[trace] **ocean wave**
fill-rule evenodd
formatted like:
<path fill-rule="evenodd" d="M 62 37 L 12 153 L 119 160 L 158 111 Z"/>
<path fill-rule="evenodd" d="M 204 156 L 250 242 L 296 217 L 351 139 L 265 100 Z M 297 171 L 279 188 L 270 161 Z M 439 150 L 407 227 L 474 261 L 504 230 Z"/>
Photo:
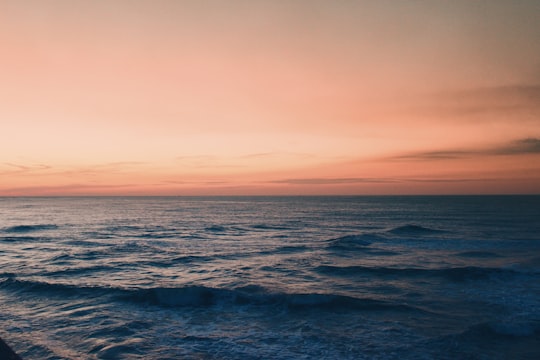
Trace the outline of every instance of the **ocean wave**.
<path fill-rule="evenodd" d="M 19 279 L 17 276 L 8 276 L 2 274 L 4 279 L 0 280 L 0 289 L 8 290 L 16 292 L 26 292 L 38 295 L 51 296 L 51 295 L 64 296 L 80 296 L 87 295 L 91 292 L 96 294 L 101 293 L 102 295 L 106 294 L 107 290 L 106 288 L 90 287 L 78 285 L 51 283 L 39 281 Z"/>
<path fill-rule="evenodd" d="M 106 239 L 122 237 L 152 239 L 172 238 L 179 237 L 180 234 L 178 229 L 164 226 L 158 226 L 122 225 L 111 226 L 103 227 L 95 231 L 84 233 L 91 238 Z"/>
<path fill-rule="evenodd" d="M 168 258 L 149 260 L 139 261 L 137 265 L 143 266 L 147 266 L 159 268 L 167 268 L 171 266 L 182 264 L 186 264 L 201 263 L 212 261 L 216 259 L 216 256 L 206 255 L 183 255 L 172 258 Z"/>
<path fill-rule="evenodd" d="M 287 245 L 273 248 L 252 253 L 237 254 L 234 256 L 235 258 L 244 257 L 248 257 L 256 255 L 263 256 L 273 256 L 287 254 L 291 254 L 305 252 L 313 249 L 314 248 L 304 245 Z"/>
<path fill-rule="evenodd" d="M 0 278 L 4 278 L 8 279 L 11 278 L 15 278 L 16 276 L 16 274 L 11 272 L 2 272 L 4 273 L 0 273 Z"/>
<path fill-rule="evenodd" d="M 434 337 L 426 342 L 426 350 L 429 350 L 429 355 L 424 358 L 435 359 L 507 359 L 540 359 L 540 350 L 538 346 L 540 339 L 540 320 L 536 319 L 528 319 L 521 317 L 502 317 L 497 319 L 479 323 L 475 323 L 460 329 L 453 333 Z"/>
<path fill-rule="evenodd" d="M 540 321 L 532 322 L 534 321 L 507 321 L 509 322 L 489 323 L 488 325 L 489 329 L 495 333 L 501 335 L 516 337 L 527 337 L 536 335 L 540 334 Z"/>
<path fill-rule="evenodd" d="M 81 275 L 91 273 L 100 272 L 107 273 L 111 273 L 115 270 L 117 270 L 117 267 L 110 266 L 104 265 L 93 265 L 95 266 L 77 267 L 70 267 L 72 268 L 66 267 L 66 268 L 54 271 L 47 271 L 46 276 L 49 277 L 61 276 L 65 276 L 70 275 L 68 276 Z"/>
<path fill-rule="evenodd" d="M 303 245 L 290 245 L 286 246 L 282 246 L 275 249 L 274 254 L 285 254 L 301 252 L 307 251 L 311 249 L 310 247 Z"/>
<path fill-rule="evenodd" d="M 322 274 L 336 276 L 353 276 L 370 275 L 384 277 L 405 277 L 432 278 L 437 277 L 456 282 L 460 282 L 470 280 L 486 279 L 492 276 L 511 276 L 523 273 L 515 269 L 505 268 L 489 268 L 469 266 L 465 267 L 437 268 L 433 269 L 427 268 L 403 268 L 381 267 L 353 266 L 336 266 L 324 265 L 315 268 L 315 271 Z"/>
<path fill-rule="evenodd" d="M 100 229 L 100 231 L 107 233 L 112 233 L 133 232 L 139 232 L 144 230 L 144 227 L 139 225 L 126 225 L 118 224 L 116 225 L 106 226 Z"/>
<path fill-rule="evenodd" d="M 455 256 L 469 258 L 497 258 L 502 257 L 502 256 L 496 253 L 491 252 L 487 251 L 464 251 L 466 252 L 462 252 L 455 254 Z"/>
<path fill-rule="evenodd" d="M 534 257 L 524 261 L 520 264 L 519 265 L 520 267 L 528 269 L 539 269 L 540 272 L 540 257 Z"/>
<path fill-rule="evenodd" d="M 362 234 L 360 235 L 348 235 L 328 240 L 330 242 L 333 244 L 344 244 L 348 245 L 350 244 L 363 246 L 367 246 L 371 245 L 373 241 L 380 239 L 377 235 L 370 235 Z"/>
<path fill-rule="evenodd" d="M 20 225 L 9 227 L 4 229 L 4 232 L 11 233 L 24 233 L 37 231 L 48 230 L 53 230 L 58 229 L 58 226 L 54 224 L 35 224 L 33 225 Z"/>
<path fill-rule="evenodd" d="M 425 311 L 406 304 L 367 298 L 358 298 L 335 294 L 309 293 L 280 293 L 270 292 L 260 286 L 250 286 L 232 289 L 218 288 L 190 285 L 178 287 L 162 287 L 129 289 L 99 286 L 88 286 L 54 283 L 31 280 L 24 280 L 4 274 L 4 279 L 0 281 L 0 289 L 29 293 L 39 296 L 78 297 L 89 297 L 102 296 L 122 301 L 170 308 L 179 307 L 241 306 L 261 306 L 282 307 L 292 311 L 307 310 L 344 311 Z"/>
<path fill-rule="evenodd" d="M 172 263 L 185 263 L 202 262 L 206 262 L 210 261 L 215 260 L 216 256 L 206 255 L 181 255 L 183 256 L 179 256 L 172 259 L 171 260 Z"/>
<path fill-rule="evenodd" d="M 488 336 L 492 338 L 494 337 L 514 339 L 518 338 L 535 337 L 540 335 L 540 320 L 513 319 L 509 319 L 506 321 L 496 321 L 488 322 L 472 325 L 461 334 L 461 336 L 468 337 L 484 337 Z"/>
<path fill-rule="evenodd" d="M 154 242 L 142 240 L 127 240 L 114 245 L 107 250 L 114 253 L 148 253 L 153 254 L 163 252 L 163 250 Z"/>
<path fill-rule="evenodd" d="M 212 225 L 205 228 L 205 231 L 212 232 L 219 232 L 219 233 L 227 231 L 227 230 L 224 226 L 218 225 Z"/>
<path fill-rule="evenodd" d="M 177 238 L 178 234 L 174 232 L 151 231 L 148 231 L 143 233 L 135 235 L 134 237 L 145 239 L 162 239 Z"/>
<path fill-rule="evenodd" d="M 5 242 L 26 242 L 39 241 L 45 239 L 41 237 L 27 236 L 6 236 L 4 237 L 0 237 L 0 241 Z"/>
<path fill-rule="evenodd" d="M 425 311 L 410 305 L 367 298 L 357 298 L 340 295 L 326 294 L 293 294 L 291 295 L 285 295 L 285 301 L 290 308 L 298 309 L 309 308 L 318 308 L 338 310 L 378 311 L 408 311 L 423 312 Z"/>
<path fill-rule="evenodd" d="M 140 289 L 122 296 L 125 300 L 147 303 L 154 305 L 169 307 L 199 306 L 244 306 L 248 305 L 259 306 L 285 307 L 290 310 L 305 310 L 348 311 L 352 310 L 361 311 L 387 310 L 394 311 L 421 311 L 417 308 L 404 304 L 398 304 L 379 300 L 356 298 L 342 295 L 313 293 L 273 293 L 260 288 L 256 290 L 239 288 L 235 289 L 225 289 L 200 286 L 187 286 L 178 288 L 162 288 Z"/>
<path fill-rule="evenodd" d="M 291 230 L 292 228 L 288 226 L 281 225 L 261 224 L 256 224 L 251 226 L 250 227 L 250 228 L 258 230 Z"/>
<path fill-rule="evenodd" d="M 326 246 L 330 249 L 337 250 L 354 250 L 365 249 L 373 243 L 383 240 L 381 236 L 374 234 L 356 234 L 352 235 L 347 235 L 327 240 L 328 246 Z"/>
<path fill-rule="evenodd" d="M 407 224 L 407 225 L 396 227 L 386 232 L 396 235 L 419 235 L 439 233 L 444 233 L 445 231 L 421 226 L 412 224 Z"/>

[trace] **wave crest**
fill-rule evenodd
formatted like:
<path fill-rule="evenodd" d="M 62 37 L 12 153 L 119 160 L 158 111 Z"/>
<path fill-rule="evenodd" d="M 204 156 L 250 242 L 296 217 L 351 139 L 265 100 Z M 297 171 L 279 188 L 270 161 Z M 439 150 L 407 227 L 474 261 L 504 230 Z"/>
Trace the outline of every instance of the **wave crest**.
<path fill-rule="evenodd" d="M 418 235 L 427 234 L 440 233 L 444 232 L 444 231 L 421 226 L 413 224 L 408 224 L 406 225 L 397 227 L 390 230 L 387 232 L 396 235 Z"/>

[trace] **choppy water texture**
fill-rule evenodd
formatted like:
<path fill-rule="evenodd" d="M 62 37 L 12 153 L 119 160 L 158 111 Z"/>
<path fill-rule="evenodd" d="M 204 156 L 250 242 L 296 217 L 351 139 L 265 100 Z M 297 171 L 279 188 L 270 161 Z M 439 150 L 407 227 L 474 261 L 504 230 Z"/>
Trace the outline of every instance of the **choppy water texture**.
<path fill-rule="evenodd" d="M 0 198 L 0 335 L 26 359 L 457 359 L 540 359 L 540 196 L 484 197 L 282 197 L 194 198 Z"/>

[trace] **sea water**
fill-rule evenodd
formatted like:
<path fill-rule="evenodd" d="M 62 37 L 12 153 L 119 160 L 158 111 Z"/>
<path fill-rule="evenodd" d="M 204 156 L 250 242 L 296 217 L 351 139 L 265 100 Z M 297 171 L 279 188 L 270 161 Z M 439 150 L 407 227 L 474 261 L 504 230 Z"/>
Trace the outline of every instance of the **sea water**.
<path fill-rule="evenodd" d="M 473 359 L 540 359 L 540 196 L 387 196 L 383 197 L 220 197 L 0 198 L 0 335 L 25 359 Z"/>

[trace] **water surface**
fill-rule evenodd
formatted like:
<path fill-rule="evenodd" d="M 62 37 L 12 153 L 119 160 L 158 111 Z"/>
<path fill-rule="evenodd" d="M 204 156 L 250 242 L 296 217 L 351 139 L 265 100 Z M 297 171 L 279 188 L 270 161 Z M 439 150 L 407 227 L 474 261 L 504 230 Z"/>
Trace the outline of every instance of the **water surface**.
<path fill-rule="evenodd" d="M 26 359 L 374 359 L 501 359 L 512 358 L 535 359 L 540 357 L 540 196 L 386 197 L 320 197 L 0 198 L 0 335 Z"/>

